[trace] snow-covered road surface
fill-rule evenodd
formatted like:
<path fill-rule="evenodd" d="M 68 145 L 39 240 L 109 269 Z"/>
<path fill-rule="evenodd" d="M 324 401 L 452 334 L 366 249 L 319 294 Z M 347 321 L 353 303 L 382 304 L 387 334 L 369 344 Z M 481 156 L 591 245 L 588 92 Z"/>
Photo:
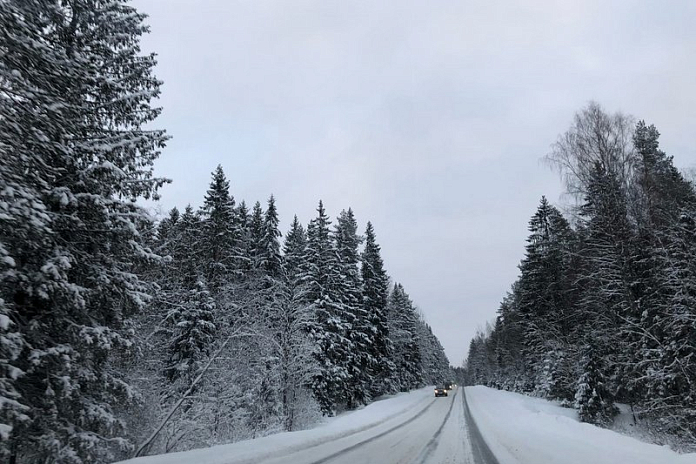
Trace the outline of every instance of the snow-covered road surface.
<path fill-rule="evenodd" d="M 311 430 L 279 434 L 254 440 L 179 453 L 139 458 L 123 462 L 130 464 L 357 464 L 460 464 L 497 464 L 486 451 L 486 443 L 480 442 L 471 447 L 470 440 L 478 438 L 469 429 L 465 411 L 464 389 L 456 388 L 448 397 L 434 398 L 432 386 L 417 391 L 378 401 L 358 411 L 333 419 L 329 423 Z"/>
<path fill-rule="evenodd" d="M 311 430 L 283 433 L 227 445 L 135 459 L 123 462 L 130 464 L 457 464 L 687 464 L 696 464 L 696 454 L 678 454 L 665 447 L 648 444 L 620 434 L 579 422 L 575 411 L 541 399 L 482 387 L 457 388 L 447 398 L 434 398 L 432 386 L 377 401 L 362 409 L 333 418 Z"/>
<path fill-rule="evenodd" d="M 430 398 L 419 405 L 413 413 L 401 415 L 370 429 L 308 449 L 266 461 L 269 464 L 297 463 L 302 464 L 371 464 L 391 464 L 412 463 L 417 464 L 434 463 L 473 463 L 471 449 L 467 444 L 467 431 L 464 413 L 463 392 L 455 389 L 447 398 Z"/>

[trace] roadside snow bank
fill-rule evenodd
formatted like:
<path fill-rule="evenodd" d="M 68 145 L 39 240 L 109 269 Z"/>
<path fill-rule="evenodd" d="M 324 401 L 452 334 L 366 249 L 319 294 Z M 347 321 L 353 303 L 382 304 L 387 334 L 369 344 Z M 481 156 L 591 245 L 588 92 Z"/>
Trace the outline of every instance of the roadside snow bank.
<path fill-rule="evenodd" d="M 466 397 L 472 415 L 484 439 L 501 464 L 624 464 L 696 464 L 696 453 L 681 455 L 665 447 L 645 443 L 609 430 L 579 422 L 576 411 L 558 406 L 545 400 L 479 386 L 466 387 Z"/>
<path fill-rule="evenodd" d="M 141 457 L 119 462 L 118 464 L 242 464 L 258 463 L 275 456 L 282 456 L 297 450 L 311 447 L 372 428 L 397 417 L 406 417 L 417 414 L 432 398 L 432 387 L 425 388 L 407 393 L 401 393 L 375 401 L 359 410 L 350 412 L 328 419 L 309 430 L 281 433 L 256 439 L 181 452 Z"/>

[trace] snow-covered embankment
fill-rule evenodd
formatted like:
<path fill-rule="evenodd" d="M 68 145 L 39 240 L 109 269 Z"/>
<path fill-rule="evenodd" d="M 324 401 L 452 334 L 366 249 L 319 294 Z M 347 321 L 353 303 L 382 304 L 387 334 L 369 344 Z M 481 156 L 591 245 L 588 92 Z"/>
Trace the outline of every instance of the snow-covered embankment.
<path fill-rule="evenodd" d="M 331 418 L 313 429 L 301 431 L 280 433 L 261 438 L 225 445 L 221 445 L 181 452 L 149 456 L 123 461 L 117 464 L 235 464 L 258 463 L 273 457 L 288 455 L 295 451 L 312 447 L 375 427 L 388 421 L 399 421 L 415 415 L 432 401 L 432 386 L 408 393 L 402 393 L 376 401 L 357 411 L 350 412 L 335 418 Z"/>
<path fill-rule="evenodd" d="M 478 386 L 466 388 L 467 401 L 472 415 L 484 439 L 501 464 L 624 464 L 696 464 L 696 453 L 681 455 L 665 447 L 645 443 L 621 434 L 584 423 L 579 422 L 576 411 L 561 407 L 551 402 L 514 393 Z"/>

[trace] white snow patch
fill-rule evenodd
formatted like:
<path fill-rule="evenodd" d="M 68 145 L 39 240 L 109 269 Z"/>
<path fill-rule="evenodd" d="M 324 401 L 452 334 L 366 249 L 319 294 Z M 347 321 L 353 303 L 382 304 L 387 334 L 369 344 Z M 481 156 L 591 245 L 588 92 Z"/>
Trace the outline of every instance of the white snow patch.
<path fill-rule="evenodd" d="M 11 323 L 10 319 L 7 315 L 1 314 L 0 315 L 0 329 L 4 330 L 8 329 Z"/>
<path fill-rule="evenodd" d="M 432 399 L 432 386 L 408 393 L 402 393 L 376 401 L 359 410 L 346 413 L 326 420 L 315 428 L 308 430 L 282 433 L 240 442 L 181 452 L 149 456 L 122 461 L 119 464 L 216 464 L 259 463 L 273 456 L 283 456 L 297 450 L 314 446 L 365 430 L 403 414 L 415 414 L 419 408 L 418 404 Z"/>
<path fill-rule="evenodd" d="M 696 453 L 680 455 L 666 447 L 645 443 L 624 435 L 579 421 L 575 410 L 564 408 L 545 400 L 479 386 L 466 388 L 467 401 L 472 415 L 483 437 L 501 464 L 553 464 L 557 463 L 572 464 L 615 464 L 619 463 L 642 464 L 696 464 Z"/>

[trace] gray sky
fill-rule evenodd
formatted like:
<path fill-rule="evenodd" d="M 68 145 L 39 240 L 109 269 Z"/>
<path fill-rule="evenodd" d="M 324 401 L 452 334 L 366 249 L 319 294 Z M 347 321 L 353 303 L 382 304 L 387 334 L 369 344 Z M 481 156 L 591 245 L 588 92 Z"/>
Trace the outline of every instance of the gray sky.
<path fill-rule="evenodd" d="M 696 1 L 575 1 L 394 1 L 136 0 L 133 5 L 150 15 L 151 34 L 143 38 L 143 50 L 159 53 L 158 77 L 165 82 L 160 103 L 165 109 L 157 124 L 173 136 L 156 167 L 156 174 L 174 179 L 162 192 L 161 208 L 200 206 L 214 167 L 222 163 L 236 199 L 252 203 L 276 195 L 284 233 L 295 213 L 305 225 L 314 215 L 319 198 L 332 216 L 352 206 L 363 230 L 367 220 L 373 221 L 389 275 L 402 285 L 425 314 L 453 364 L 460 366 L 475 330 L 494 318 L 498 304 L 518 274 L 517 264 L 523 255 L 528 221 L 543 194 L 558 205 L 562 189 L 557 175 L 540 162 L 558 135 L 569 127 L 574 113 L 593 99 L 610 111 L 623 111 L 658 126 L 663 147 L 681 169 L 696 164 L 696 144 L 693 139 L 696 116 Z"/>

